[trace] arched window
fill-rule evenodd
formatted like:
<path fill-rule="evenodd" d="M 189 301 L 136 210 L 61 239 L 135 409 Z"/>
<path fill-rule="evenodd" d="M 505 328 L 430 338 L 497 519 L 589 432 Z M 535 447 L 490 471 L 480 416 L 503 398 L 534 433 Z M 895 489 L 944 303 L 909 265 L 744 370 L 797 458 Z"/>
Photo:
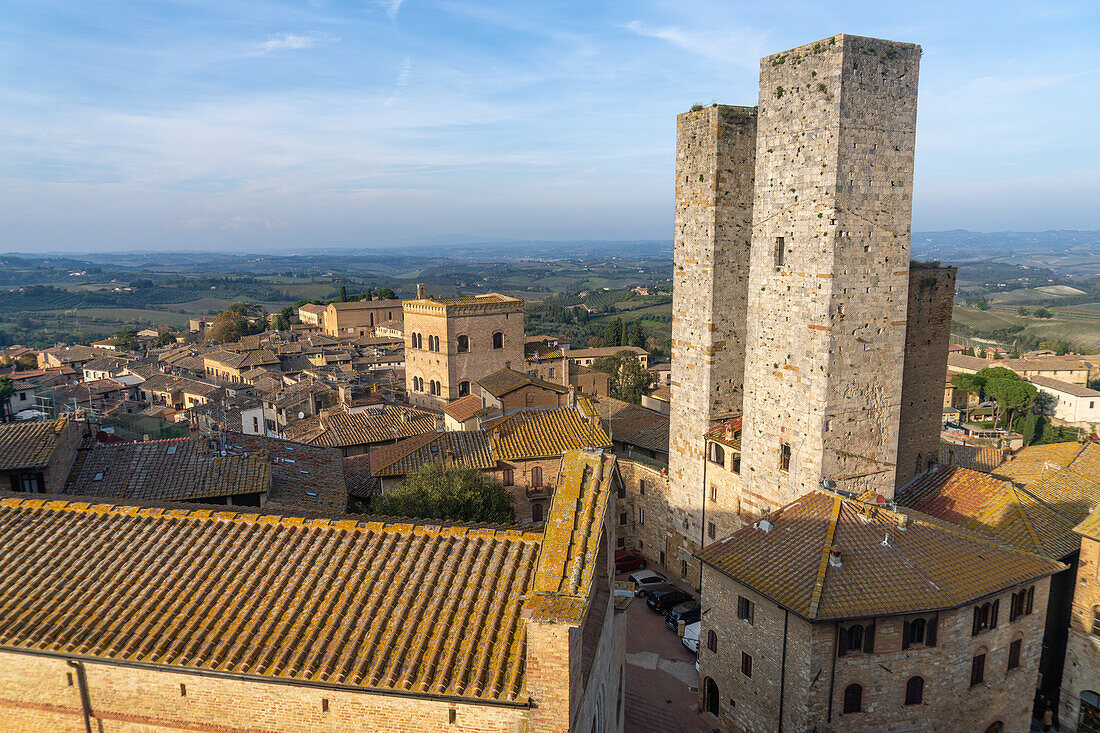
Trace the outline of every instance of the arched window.
<path fill-rule="evenodd" d="M 718 638 L 716 632 L 713 630 L 709 630 L 707 637 L 707 648 L 712 652 L 717 653 Z"/>
<path fill-rule="evenodd" d="M 705 706 L 708 713 L 717 716 L 719 715 L 719 691 L 716 682 L 711 678 L 707 677 L 704 682 L 705 698 Z"/>
<path fill-rule="evenodd" d="M 457 337 L 457 349 L 458 353 L 465 353 L 469 351 L 469 337 L 465 335 L 461 335 Z"/>
<path fill-rule="evenodd" d="M 543 521 L 543 509 L 542 505 L 537 503 L 532 505 L 532 522 L 539 523 Z"/>
<path fill-rule="evenodd" d="M 720 465 L 724 465 L 725 458 L 724 457 L 724 450 L 721 445 L 715 443 L 711 443 L 711 451 L 710 460 L 715 463 Z"/>
<path fill-rule="evenodd" d="M 1002 721 L 997 721 L 992 723 L 985 729 L 985 733 L 1003 733 L 1004 729 L 1004 725 Z"/>
<path fill-rule="evenodd" d="M 530 472 L 530 482 L 532 487 L 542 487 L 542 469 L 538 466 L 534 466 Z"/>
<path fill-rule="evenodd" d="M 492 349 L 502 349 L 503 345 L 504 337 L 502 332 L 495 332 L 492 337 Z"/>
<path fill-rule="evenodd" d="M 847 629 L 847 642 L 846 646 L 848 651 L 862 651 L 864 639 L 864 627 L 858 624 L 852 626 Z"/>
<path fill-rule="evenodd" d="M 375 324 L 374 313 L 370 311 L 369 317 L 369 321 L 371 322 L 369 324 L 372 328 Z"/>
<path fill-rule="evenodd" d="M 916 458 L 916 462 L 915 473 L 921 473 L 922 463 L 922 454 L 918 453 Z"/>
<path fill-rule="evenodd" d="M 925 639 L 926 621 L 922 618 L 918 618 L 910 623 L 909 644 L 923 644 Z"/>
<path fill-rule="evenodd" d="M 512 468 L 507 468 L 503 470 L 503 476 L 502 478 L 504 486 L 514 486 L 514 472 Z"/>
<path fill-rule="evenodd" d="M 914 676 L 909 679 L 906 684 L 905 705 L 914 705 L 923 703 L 923 693 L 924 681 L 922 677 L 918 676 Z"/>
<path fill-rule="evenodd" d="M 847 686 L 844 691 L 843 704 L 843 712 L 847 714 L 861 712 L 862 708 L 862 686 L 857 683 L 854 683 Z"/>
<path fill-rule="evenodd" d="M 470 385 L 469 381 L 463 381 L 459 383 L 458 389 L 458 393 L 461 398 L 470 394 Z"/>
<path fill-rule="evenodd" d="M 412 348 L 418 349 L 422 348 L 421 334 L 417 333 L 412 333 Z"/>

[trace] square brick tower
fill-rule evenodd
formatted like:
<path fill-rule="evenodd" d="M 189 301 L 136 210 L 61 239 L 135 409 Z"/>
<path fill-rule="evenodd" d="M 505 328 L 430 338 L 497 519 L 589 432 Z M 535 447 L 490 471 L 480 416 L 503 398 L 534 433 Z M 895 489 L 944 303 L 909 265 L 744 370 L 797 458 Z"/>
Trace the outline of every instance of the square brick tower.
<path fill-rule="evenodd" d="M 674 568 L 675 554 L 691 564 L 690 554 L 700 548 L 705 464 L 704 435 L 715 420 L 741 412 L 744 369 L 746 315 L 756 147 L 756 108 L 716 105 L 678 115 L 676 187 L 670 435 L 670 528 L 680 540 L 679 548 L 666 547 L 669 565 Z"/>
<path fill-rule="evenodd" d="M 742 467 L 744 507 L 765 509 L 786 504 L 830 479 L 839 490 L 893 495 L 905 346 L 919 46 L 882 40 L 840 35 L 762 59 L 748 308 Z"/>

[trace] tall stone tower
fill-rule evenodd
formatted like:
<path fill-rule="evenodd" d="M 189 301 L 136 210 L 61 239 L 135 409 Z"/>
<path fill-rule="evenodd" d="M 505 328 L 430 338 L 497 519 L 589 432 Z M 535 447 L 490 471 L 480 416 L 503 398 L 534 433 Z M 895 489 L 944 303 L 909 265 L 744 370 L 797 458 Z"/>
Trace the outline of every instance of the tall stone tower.
<path fill-rule="evenodd" d="M 844 34 L 762 59 L 748 308 L 742 467 L 744 504 L 769 508 L 789 502 L 828 479 L 843 491 L 874 490 L 888 497 L 894 493 L 909 280 L 910 224 L 919 57 L 919 46 Z"/>
<path fill-rule="evenodd" d="M 705 464 L 704 435 L 714 420 L 741 412 L 742 407 L 749 252 L 752 225 L 756 144 L 756 112 L 755 108 L 717 105 L 680 114 L 677 120 L 677 151 L 672 348 L 672 390 L 670 424 L 670 530 L 680 540 L 678 548 L 666 547 L 668 567 L 678 567 L 674 551 L 681 561 L 693 564 L 690 554 L 700 548 Z"/>

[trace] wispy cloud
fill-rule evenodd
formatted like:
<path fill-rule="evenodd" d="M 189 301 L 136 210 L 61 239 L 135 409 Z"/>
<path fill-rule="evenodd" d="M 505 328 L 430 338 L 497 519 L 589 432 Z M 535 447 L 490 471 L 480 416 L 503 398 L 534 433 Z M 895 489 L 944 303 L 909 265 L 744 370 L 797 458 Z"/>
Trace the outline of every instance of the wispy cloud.
<path fill-rule="evenodd" d="M 653 27 L 636 20 L 626 24 L 626 29 L 641 37 L 660 39 L 684 50 L 721 63 L 730 63 L 750 69 L 754 69 L 758 67 L 760 57 L 767 54 L 767 32 L 744 28 L 716 28 L 705 30 L 687 29 L 676 26 Z"/>
<path fill-rule="evenodd" d="M 391 21 L 395 21 L 404 2 L 404 0 L 380 0 L 379 3 L 384 10 Z"/>
<path fill-rule="evenodd" d="M 266 229 L 275 229 L 287 227 L 285 222 L 277 219 L 273 220 L 252 216 L 237 215 L 226 218 L 216 217 L 182 219 L 179 225 L 184 229 L 199 229 L 216 228 L 226 231 L 236 231 L 251 227 Z"/>
<path fill-rule="evenodd" d="M 401 98 L 402 89 L 408 85 L 411 79 L 412 69 L 412 64 L 411 59 L 405 58 L 400 68 L 395 84 L 394 90 L 384 103 L 384 106 L 388 109 L 393 108 Z"/>
<path fill-rule="evenodd" d="M 304 35 L 289 33 L 282 33 L 270 36 L 265 42 L 259 44 L 259 48 L 262 53 L 269 53 L 282 50 L 294 50 L 310 48 L 322 40 L 322 36 L 318 34 L 308 34 Z"/>

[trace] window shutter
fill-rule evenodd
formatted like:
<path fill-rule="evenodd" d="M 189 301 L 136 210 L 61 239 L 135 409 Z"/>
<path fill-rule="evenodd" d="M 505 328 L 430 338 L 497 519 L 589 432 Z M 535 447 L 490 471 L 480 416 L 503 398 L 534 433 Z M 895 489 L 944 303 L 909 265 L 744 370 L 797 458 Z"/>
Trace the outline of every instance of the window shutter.
<path fill-rule="evenodd" d="M 928 621 L 926 629 L 926 645 L 930 647 L 936 647 L 937 618 L 933 618 Z"/>
<path fill-rule="evenodd" d="M 903 621 L 903 628 L 902 649 L 907 649 L 910 645 L 910 622 L 906 621 Z"/>
<path fill-rule="evenodd" d="M 974 615 L 972 629 L 972 635 L 976 636 L 979 632 L 980 629 L 981 615 L 980 607 L 975 606 L 974 611 Z"/>
<path fill-rule="evenodd" d="M 844 656 L 847 652 L 847 636 L 846 629 L 838 625 L 837 630 L 838 641 L 837 642 L 838 657 Z"/>
<path fill-rule="evenodd" d="M 998 624 L 999 600 L 993 601 L 990 619 L 990 628 L 996 628 Z"/>
<path fill-rule="evenodd" d="M 1027 592 L 1027 597 L 1026 612 L 1028 615 L 1032 613 L 1034 597 L 1034 586 L 1030 586 Z"/>
<path fill-rule="evenodd" d="M 872 623 L 866 627 L 864 634 L 864 638 L 863 651 L 866 653 L 870 653 L 874 651 L 875 625 L 876 624 Z"/>

